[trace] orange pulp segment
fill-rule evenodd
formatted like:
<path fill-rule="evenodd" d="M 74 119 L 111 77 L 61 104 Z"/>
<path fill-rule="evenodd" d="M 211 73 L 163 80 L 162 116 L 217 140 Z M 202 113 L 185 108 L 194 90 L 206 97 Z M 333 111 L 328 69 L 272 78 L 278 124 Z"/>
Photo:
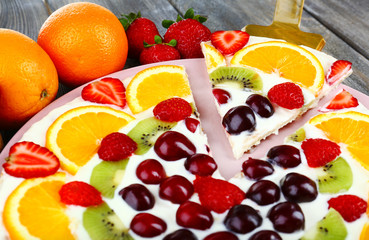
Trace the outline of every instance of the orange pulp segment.
<path fill-rule="evenodd" d="M 203 42 L 204 43 L 201 43 L 203 53 L 204 53 L 205 60 L 208 72 L 210 72 L 214 70 L 217 67 L 226 65 L 226 61 L 224 56 L 215 48 L 212 46 L 208 44 Z"/>
<path fill-rule="evenodd" d="M 69 228 L 69 219 L 65 212 L 66 206 L 60 202 L 59 190 L 65 181 L 66 174 L 59 172 L 55 174 L 44 178 L 35 178 L 24 180 L 9 196 L 5 203 L 3 215 L 3 221 L 11 239 L 33 239 L 37 238 L 42 239 L 58 239 L 62 240 L 67 239 L 75 239 Z M 52 221 L 52 225 L 48 224 Z"/>
<path fill-rule="evenodd" d="M 160 66 L 150 67 L 136 74 L 127 86 L 126 94 L 128 106 L 134 114 L 144 111 L 164 100 L 174 97 L 181 97 L 183 98 L 191 95 L 191 92 L 188 80 L 184 67 L 173 65 L 162 65 Z"/>
<path fill-rule="evenodd" d="M 236 52 L 231 61 L 231 65 L 245 66 L 254 68 L 266 73 L 270 74 L 274 73 L 299 85 L 308 89 L 317 96 L 324 85 L 324 70 L 319 60 L 309 51 L 299 46 L 290 43 L 278 41 L 267 42 L 259 43 L 250 45 Z"/>
<path fill-rule="evenodd" d="M 135 118 L 122 111 L 116 110 L 112 108 L 103 106 L 91 106 L 79 107 L 68 111 L 55 120 L 48 130 L 46 136 L 46 147 L 52 151 L 59 159 L 63 169 L 74 175 L 78 170 L 79 168 L 87 163 L 97 151 L 101 141 L 105 136 L 113 132 L 117 132 Z"/>

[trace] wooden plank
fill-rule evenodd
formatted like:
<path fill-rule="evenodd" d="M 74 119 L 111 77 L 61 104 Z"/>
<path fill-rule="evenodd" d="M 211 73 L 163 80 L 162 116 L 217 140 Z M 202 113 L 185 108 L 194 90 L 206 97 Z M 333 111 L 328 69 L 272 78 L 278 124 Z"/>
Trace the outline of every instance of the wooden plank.
<path fill-rule="evenodd" d="M 212 31 L 218 30 L 241 29 L 247 24 L 270 25 L 272 21 L 274 13 L 275 0 L 233 0 L 214 0 L 210 2 L 206 1 L 188 0 L 170 0 L 171 4 L 182 14 L 190 7 L 194 8 L 196 13 L 205 13 L 208 17 L 208 21 L 204 24 Z M 302 16 L 301 27 L 302 31 L 317 33 L 323 35 L 327 43 L 323 51 L 339 59 L 345 59 L 351 61 L 353 65 L 354 72 L 344 83 L 364 93 L 369 94 L 369 60 L 364 56 L 353 48 L 333 32 L 320 23 L 315 17 L 304 11 Z M 369 29 L 358 25 L 353 28 L 357 31 L 366 31 Z M 340 11 L 340 15 L 345 15 L 350 9 Z M 327 5 L 323 8 L 329 8 Z M 334 3 L 334 0 L 329 1 Z M 368 0 L 361 0 L 363 2 Z M 367 37 L 364 41 L 368 39 Z"/>

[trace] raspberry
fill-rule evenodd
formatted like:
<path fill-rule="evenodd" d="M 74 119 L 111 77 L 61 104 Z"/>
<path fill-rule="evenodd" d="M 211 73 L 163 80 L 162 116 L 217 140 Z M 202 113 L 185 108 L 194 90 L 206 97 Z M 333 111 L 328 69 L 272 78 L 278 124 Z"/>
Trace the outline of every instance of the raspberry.
<path fill-rule="evenodd" d="M 345 194 L 347 195 L 341 195 L 337 197 L 333 198 L 332 198 L 328 201 L 329 207 L 329 208 L 333 208 L 338 211 L 345 221 L 350 222 L 352 222 L 359 218 L 362 214 L 366 212 L 367 206 L 367 202 L 361 198 L 355 195 Z"/>
<path fill-rule="evenodd" d="M 180 98 L 171 98 L 161 102 L 154 108 L 153 113 L 156 118 L 163 121 L 170 122 L 177 122 L 184 119 L 192 114 L 192 108 L 190 104 L 185 100 Z"/>
<path fill-rule="evenodd" d="M 286 82 L 274 86 L 269 90 L 268 95 L 269 100 L 274 103 L 284 108 L 292 110 L 293 109 L 297 109 L 302 107 L 304 103 L 304 97 L 301 88 L 297 85 L 291 82 Z"/>
<path fill-rule="evenodd" d="M 65 184 L 62 186 L 59 192 L 60 197 L 62 202 L 69 205 L 76 205 L 86 207 L 92 206 L 96 206 L 102 203 L 103 201 L 100 192 L 97 190 L 92 186 L 84 182 L 78 181 L 74 181 Z"/>
<path fill-rule="evenodd" d="M 325 165 L 338 157 L 341 153 L 339 145 L 331 141 L 323 139 L 318 139 L 320 138 L 315 139 L 309 138 L 311 139 L 307 139 L 302 143 L 301 147 L 303 150 L 307 160 L 308 165 L 311 167 L 321 167 Z"/>
<path fill-rule="evenodd" d="M 101 142 L 100 147 L 98 151 L 98 155 L 102 160 L 109 161 L 118 161 L 129 157 L 134 153 L 137 148 L 137 143 L 134 141 L 128 136 L 122 133 L 116 132 L 115 132 L 106 136 Z"/>
<path fill-rule="evenodd" d="M 194 190 L 198 193 L 201 204 L 208 209 L 216 212 L 221 213 L 242 202 L 245 197 L 245 193 L 235 185 L 226 181 L 218 179 L 213 178 L 208 176 L 209 177 L 197 177 L 194 182 Z"/>

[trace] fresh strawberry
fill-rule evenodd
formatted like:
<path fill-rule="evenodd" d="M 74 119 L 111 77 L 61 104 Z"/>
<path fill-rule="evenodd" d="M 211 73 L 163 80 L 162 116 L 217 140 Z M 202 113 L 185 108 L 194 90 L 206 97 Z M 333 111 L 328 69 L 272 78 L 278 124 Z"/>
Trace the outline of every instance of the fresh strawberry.
<path fill-rule="evenodd" d="M 224 55 L 232 55 L 236 52 L 241 49 L 248 43 L 250 35 L 243 31 L 235 30 L 233 31 L 217 31 L 211 34 L 211 43 Z"/>
<path fill-rule="evenodd" d="M 347 91 L 345 90 L 343 90 L 335 96 L 326 107 L 328 109 L 335 109 L 333 110 L 348 108 L 354 107 L 358 106 L 358 100 L 354 97 Z"/>
<path fill-rule="evenodd" d="M 367 202 L 361 198 L 355 195 L 346 194 L 333 198 L 332 198 L 328 201 L 329 207 L 329 208 L 333 208 L 338 211 L 345 221 L 350 222 L 352 222 L 358 219 L 362 214 L 366 212 L 367 208 Z"/>
<path fill-rule="evenodd" d="M 146 64 L 165 61 L 174 60 L 180 59 L 180 54 L 176 48 L 175 49 L 176 44 L 176 40 L 172 40 L 171 42 L 167 43 L 162 43 L 162 39 L 157 35 L 155 38 L 155 43 L 157 44 L 151 44 L 151 45 L 144 42 L 145 47 L 143 51 L 142 51 L 140 55 L 140 59 L 139 59 L 141 64 Z"/>
<path fill-rule="evenodd" d="M 144 42 L 151 44 L 155 44 L 155 39 L 154 41 L 156 35 L 160 36 L 160 35 L 156 26 L 152 21 L 146 18 L 141 17 L 141 13 L 139 11 L 138 14 L 132 13 L 128 15 L 123 15 L 123 17 L 119 19 L 123 25 L 126 32 L 128 43 L 128 57 L 138 59 L 140 55 L 144 48 Z"/>
<path fill-rule="evenodd" d="M 86 207 L 92 206 L 96 206 L 102 203 L 103 203 L 102 197 L 100 192 L 92 186 L 84 182 L 80 181 L 75 181 L 64 184 L 59 191 L 60 198 L 61 202 L 62 202 L 68 205 L 76 205 Z"/>
<path fill-rule="evenodd" d="M 338 60 L 334 62 L 328 71 L 325 80 L 326 78 L 326 82 L 330 85 L 334 84 L 336 81 L 340 79 L 344 76 L 351 70 L 352 64 L 351 62 L 344 60 Z"/>
<path fill-rule="evenodd" d="M 303 141 L 301 147 L 302 148 L 307 160 L 308 166 L 313 168 L 317 167 L 321 167 L 325 165 L 338 157 L 341 153 L 339 145 L 331 141 L 323 139 L 318 138 L 314 139 L 310 138 Z"/>
<path fill-rule="evenodd" d="M 170 42 L 173 38 L 178 42 L 176 47 L 180 53 L 181 57 L 186 59 L 189 58 L 202 58 L 203 54 L 201 48 L 200 43 L 204 41 L 209 41 L 211 33 L 209 29 L 201 23 L 206 22 L 206 18 L 198 15 L 195 16 L 192 8 L 185 13 L 184 19 L 178 16 L 177 18 L 177 22 L 166 20 L 163 21 L 162 25 L 166 28 L 168 28 L 164 36 L 164 42 Z"/>
<path fill-rule="evenodd" d="M 163 121 L 170 122 L 177 122 L 184 119 L 192 114 L 192 108 L 190 104 L 185 100 L 180 98 L 172 98 L 165 100 L 156 105 L 154 109 L 153 108 L 153 113 L 156 118 Z"/>
<path fill-rule="evenodd" d="M 134 153 L 137 148 L 137 143 L 134 141 L 128 136 L 122 133 L 116 132 L 110 134 L 103 138 L 101 142 L 100 147 L 98 151 L 98 155 L 102 160 L 109 161 L 117 161 L 128 158 L 129 157 Z"/>
<path fill-rule="evenodd" d="M 112 104 L 123 108 L 126 104 L 125 88 L 123 84 L 119 79 L 113 78 L 104 78 L 93 82 L 89 84 L 82 89 L 81 95 L 83 99 L 87 101 L 105 104 Z"/>
<path fill-rule="evenodd" d="M 284 108 L 292 110 L 293 109 L 301 108 L 303 106 L 304 102 L 304 97 L 301 88 L 297 85 L 291 82 L 286 82 L 274 86 L 269 90 L 268 95 L 269 100 L 274 103 Z"/>
<path fill-rule="evenodd" d="M 54 174 L 59 169 L 60 165 L 59 159 L 50 151 L 46 148 L 32 142 L 23 141 L 15 144 L 11 147 L 9 151 L 9 155 L 6 159 L 6 161 L 3 165 L 5 172 L 14 177 L 29 178 L 43 177 Z"/>
<path fill-rule="evenodd" d="M 205 177 L 197 177 L 194 181 L 194 190 L 198 193 L 201 204 L 210 210 L 214 211 L 218 213 L 222 213 L 235 205 L 239 204 L 243 201 L 245 197 L 245 193 L 239 188 L 235 185 L 231 183 L 224 180 L 216 179 L 209 176 Z"/>

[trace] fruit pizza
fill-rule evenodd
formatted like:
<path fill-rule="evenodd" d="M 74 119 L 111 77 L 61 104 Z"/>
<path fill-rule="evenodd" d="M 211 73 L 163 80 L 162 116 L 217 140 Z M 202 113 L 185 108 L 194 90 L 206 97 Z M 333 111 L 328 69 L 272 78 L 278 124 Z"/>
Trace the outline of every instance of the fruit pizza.
<path fill-rule="evenodd" d="M 252 147 L 271 134 L 277 133 L 280 128 L 292 121 L 309 109 L 316 106 L 317 102 L 352 72 L 350 62 L 336 59 L 321 52 L 280 41 L 276 41 L 265 38 L 251 37 L 245 32 L 239 31 L 218 31 L 211 34 L 211 41 L 201 43 L 213 91 L 226 133 L 233 150 L 235 158 L 239 158 Z"/>
<path fill-rule="evenodd" d="M 189 83 L 185 68 L 177 65 L 159 65 L 149 67 L 126 79 L 102 78 L 83 86 L 78 97 L 51 111 L 27 130 L 20 141 L 12 146 L 3 166 L 0 181 L 0 238 L 11 239 L 175 239 L 203 239 L 207 240 L 226 239 L 303 239 L 307 240 L 342 239 L 368 239 L 369 226 L 368 207 L 369 178 L 367 161 L 369 125 L 369 112 L 356 98 L 346 91 L 341 92 L 319 110 L 320 114 L 316 115 L 279 145 L 270 146 L 263 158 L 250 158 L 243 162 L 235 176 L 228 180 L 223 178 L 209 146 Z M 254 68 L 228 66 L 229 57 L 223 57 L 222 66 L 216 66 L 209 74 L 225 74 L 213 78 L 213 93 L 221 108 L 238 98 L 242 99 L 247 115 L 255 115 L 257 125 L 267 125 L 260 116 L 277 116 L 293 112 L 300 113 L 304 109 L 314 105 L 321 95 L 337 84 L 352 71 L 346 64 L 336 72 L 337 61 L 329 56 L 321 71 L 327 76 L 322 86 L 305 86 L 274 76 L 276 82 L 267 93 L 262 91 L 272 80 Z M 302 106 L 298 96 L 293 102 L 281 99 L 289 105 L 299 103 L 300 109 L 285 109 L 279 105 L 280 96 L 289 97 L 286 91 L 303 97 Z M 291 51 L 300 51 L 313 58 L 299 47 L 287 44 Z M 227 76 L 228 72 L 234 71 L 242 73 L 241 83 L 236 75 Z M 218 61 L 206 55 L 205 62 Z M 285 43 L 273 43 L 285 50 Z M 211 47 L 220 52 L 208 43 L 204 43 L 202 48 Z M 254 40 L 249 38 L 250 47 Z M 272 100 L 275 95 L 279 100 Z"/>

